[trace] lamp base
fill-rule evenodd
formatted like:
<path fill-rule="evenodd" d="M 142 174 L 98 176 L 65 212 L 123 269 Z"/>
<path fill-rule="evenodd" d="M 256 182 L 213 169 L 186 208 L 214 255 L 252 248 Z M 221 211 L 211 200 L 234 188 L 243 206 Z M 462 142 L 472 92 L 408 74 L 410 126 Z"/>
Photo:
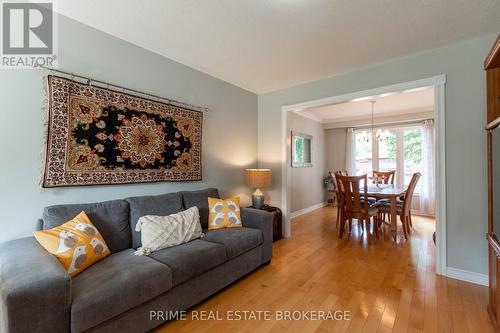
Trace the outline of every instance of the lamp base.
<path fill-rule="evenodd" d="M 253 208 L 258 209 L 262 209 L 264 205 L 264 196 L 262 192 L 258 189 L 256 189 L 256 190 L 252 195 L 252 204 Z"/>

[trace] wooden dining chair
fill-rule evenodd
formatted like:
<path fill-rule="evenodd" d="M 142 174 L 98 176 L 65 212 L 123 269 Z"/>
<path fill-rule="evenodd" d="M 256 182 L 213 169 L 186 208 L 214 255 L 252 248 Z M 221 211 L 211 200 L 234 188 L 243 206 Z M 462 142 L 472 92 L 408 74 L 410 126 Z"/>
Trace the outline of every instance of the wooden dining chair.
<path fill-rule="evenodd" d="M 363 230 L 363 223 L 366 223 L 366 230 L 370 231 L 370 220 L 373 216 L 373 227 L 376 237 L 378 237 L 378 230 L 377 209 L 370 204 L 368 200 L 364 200 L 367 196 L 367 174 L 359 176 L 346 176 L 338 175 L 337 180 L 343 192 L 344 209 L 343 210 L 340 225 L 339 237 L 342 238 L 345 228 L 346 221 L 348 224 L 349 230 L 352 231 L 352 220 L 356 219 Z M 361 192 L 361 185 L 363 182 L 363 189 Z"/>
<path fill-rule="evenodd" d="M 337 204 L 337 213 L 336 224 L 336 228 L 338 228 L 339 222 L 342 218 L 343 211 L 344 207 L 344 194 L 342 185 L 340 182 L 339 177 L 344 175 L 342 171 L 335 171 L 334 174 L 333 178 L 334 184 L 334 188 Z"/>
<path fill-rule="evenodd" d="M 343 171 L 339 170 L 334 173 L 342 176 L 349 176 L 348 171 Z M 373 197 L 368 197 L 368 200 L 370 204 L 375 204 L 377 201 L 377 199 Z M 338 180 L 337 181 L 338 183 Z"/>
<path fill-rule="evenodd" d="M 333 176 L 334 182 L 335 192 L 337 204 L 337 209 L 336 228 L 338 228 L 339 222 L 342 218 L 344 210 L 345 201 L 344 200 L 344 192 L 342 184 L 339 179 L 338 177 L 341 176 L 348 176 L 348 171 L 346 171 L 338 170 L 334 172 L 334 178 Z"/>
<path fill-rule="evenodd" d="M 412 178 L 405 193 L 404 200 L 397 202 L 397 214 L 400 218 L 403 228 L 405 238 L 406 240 L 411 232 L 411 228 L 412 224 L 411 219 L 411 208 L 412 200 L 415 189 L 418 182 L 421 177 L 421 173 L 418 172 L 413 174 Z M 390 216 L 391 208 L 391 203 L 384 203 L 378 206 L 379 213 L 384 213 Z"/>
<path fill-rule="evenodd" d="M 337 203 L 337 209 L 336 224 L 336 228 L 338 228 L 339 221 L 340 215 L 339 192 L 338 194 L 339 188 L 337 181 L 336 175 L 333 172 L 333 190 L 335 198 L 334 199 Z"/>
<path fill-rule="evenodd" d="M 385 184 L 394 184 L 395 174 L 396 170 L 388 171 L 373 170 L 372 172 L 372 176 L 375 178 L 376 177 L 380 179 L 382 179 L 382 183 Z"/>
<path fill-rule="evenodd" d="M 382 179 L 382 184 L 390 184 L 394 185 L 395 175 L 396 170 L 389 171 L 373 170 L 371 175 L 375 178 L 376 176 L 378 179 Z M 385 199 L 385 198 L 377 201 L 377 205 L 381 205 L 384 203 L 389 203 L 391 199 Z M 386 214 L 381 212 L 380 211 L 378 216 L 379 220 L 385 220 L 386 218 Z"/>

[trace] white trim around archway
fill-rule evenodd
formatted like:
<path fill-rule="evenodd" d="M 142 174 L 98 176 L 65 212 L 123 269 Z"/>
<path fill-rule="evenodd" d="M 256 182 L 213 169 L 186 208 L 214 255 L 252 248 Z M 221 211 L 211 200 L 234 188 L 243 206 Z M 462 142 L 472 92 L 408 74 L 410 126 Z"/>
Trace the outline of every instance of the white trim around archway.
<path fill-rule="evenodd" d="M 411 89 L 430 86 L 434 86 L 435 94 L 435 109 L 434 113 L 435 129 L 435 158 L 436 204 L 436 273 L 442 275 L 447 275 L 446 250 L 446 197 L 445 142 L 445 89 L 446 75 L 439 75 L 433 77 L 366 90 L 289 105 L 282 106 L 282 126 L 281 149 L 282 171 L 282 207 L 285 218 L 284 221 L 284 233 L 285 237 L 291 237 L 290 206 L 290 186 L 291 182 L 290 151 L 290 141 L 287 122 L 288 118 L 288 112 L 329 104 L 343 102 L 358 98 Z"/>

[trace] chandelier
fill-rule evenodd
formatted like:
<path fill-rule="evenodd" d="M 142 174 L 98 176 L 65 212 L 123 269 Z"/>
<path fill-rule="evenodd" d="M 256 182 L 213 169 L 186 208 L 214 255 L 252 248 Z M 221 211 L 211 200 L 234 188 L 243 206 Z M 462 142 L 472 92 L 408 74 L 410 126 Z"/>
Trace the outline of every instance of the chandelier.
<path fill-rule="evenodd" d="M 389 140 L 390 134 L 388 130 L 377 129 L 376 132 L 374 130 L 374 105 L 376 101 L 375 99 L 371 99 L 369 102 L 371 105 L 371 131 L 369 134 L 366 130 L 362 131 L 360 136 L 358 136 L 358 141 L 367 143 L 370 142 L 370 139 L 374 132 L 375 133 L 374 137 L 380 142 Z"/>

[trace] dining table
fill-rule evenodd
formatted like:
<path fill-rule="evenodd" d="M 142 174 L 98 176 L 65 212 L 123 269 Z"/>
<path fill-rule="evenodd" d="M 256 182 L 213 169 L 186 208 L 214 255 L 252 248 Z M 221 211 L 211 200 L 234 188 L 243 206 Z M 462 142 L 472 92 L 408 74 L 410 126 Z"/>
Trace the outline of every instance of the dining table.
<path fill-rule="evenodd" d="M 397 201 L 406 191 L 406 187 L 393 184 L 375 184 L 371 183 L 367 185 L 367 197 L 373 197 L 377 199 L 389 199 L 391 208 L 390 212 L 390 230 L 392 238 L 396 241 L 397 239 Z M 362 185 L 360 189 L 362 193 L 364 191 L 364 185 Z"/>

